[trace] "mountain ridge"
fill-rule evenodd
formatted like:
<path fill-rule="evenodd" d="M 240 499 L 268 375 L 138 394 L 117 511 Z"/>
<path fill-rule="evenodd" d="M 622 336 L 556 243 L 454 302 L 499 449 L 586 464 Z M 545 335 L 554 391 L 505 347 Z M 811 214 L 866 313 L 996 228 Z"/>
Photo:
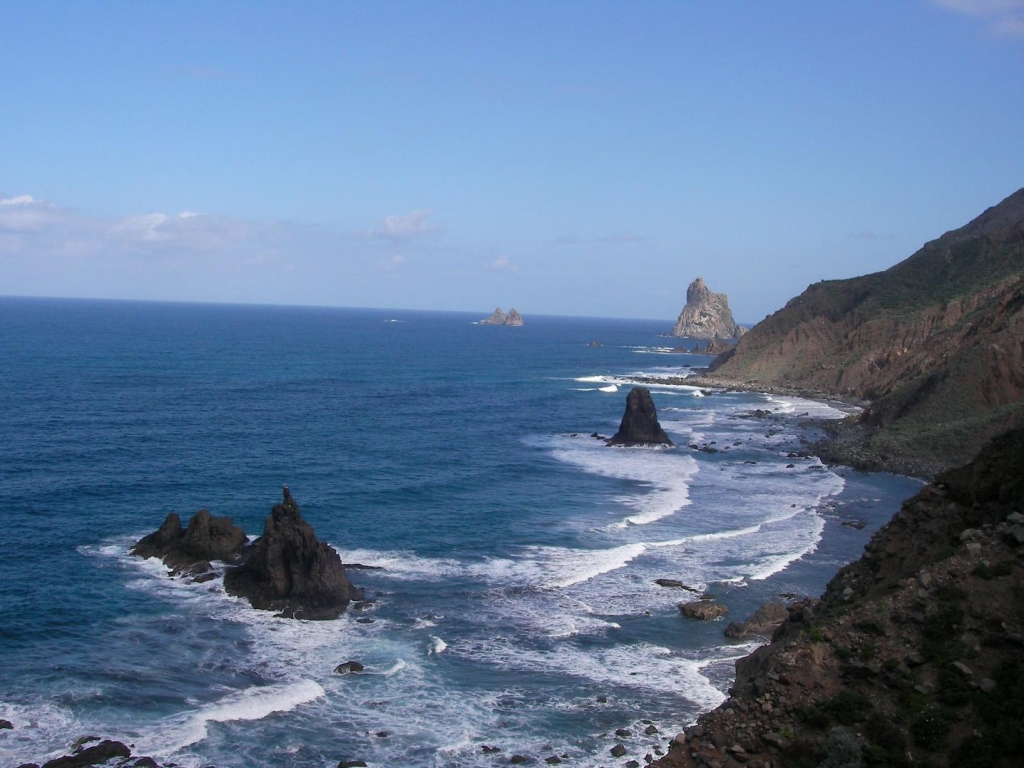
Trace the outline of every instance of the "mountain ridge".
<path fill-rule="evenodd" d="M 963 226 L 929 242 L 910 257 L 884 271 L 850 279 L 817 282 L 746 333 L 736 346 L 715 359 L 701 383 L 757 389 L 792 390 L 868 403 L 862 414 L 835 427 L 830 457 L 865 467 L 880 468 L 895 458 L 913 462 L 919 474 L 930 474 L 971 457 L 989 438 L 1009 428 L 1024 426 L 1024 192 L 1022 188 Z"/>

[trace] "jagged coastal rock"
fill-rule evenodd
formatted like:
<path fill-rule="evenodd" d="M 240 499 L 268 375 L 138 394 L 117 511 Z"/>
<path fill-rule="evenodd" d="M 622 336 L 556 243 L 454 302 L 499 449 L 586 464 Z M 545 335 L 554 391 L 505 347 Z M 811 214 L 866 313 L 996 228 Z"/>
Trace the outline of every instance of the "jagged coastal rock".
<path fill-rule="evenodd" d="M 711 292 L 700 276 L 687 288 L 687 301 L 679 316 L 670 336 L 674 337 L 709 340 L 719 340 L 737 339 L 747 331 L 735 322 L 725 294 Z"/>
<path fill-rule="evenodd" d="M 514 308 L 510 308 L 509 312 L 506 315 L 499 306 L 488 318 L 478 321 L 477 324 L 486 325 L 500 325 L 516 327 L 523 326 L 523 319 L 520 313 Z"/>
<path fill-rule="evenodd" d="M 894 468 L 899 471 L 929 476 L 941 468 L 968 461 L 988 439 L 1011 427 L 1024 427 L 1024 219 L 1024 192 L 1023 188 L 962 227 L 924 245 L 918 252 L 887 270 L 856 278 L 818 282 L 745 334 L 736 347 L 723 353 L 713 362 L 704 383 L 764 390 L 797 391 L 870 403 L 860 415 L 843 423 L 825 458 L 865 468 Z"/>
<path fill-rule="evenodd" d="M 282 504 L 275 505 L 266 520 L 263 535 L 247 548 L 244 564 L 225 573 L 225 589 L 229 594 L 247 598 L 255 608 L 278 611 L 281 616 L 305 619 L 336 619 L 352 600 L 362 598 L 361 592 L 350 583 L 338 553 L 327 544 L 318 540 L 311 526 L 301 518 L 299 507 L 285 485 Z"/>
<path fill-rule="evenodd" d="M 497 307 L 494 311 L 488 318 L 478 321 L 477 324 L 488 325 L 503 325 L 506 321 L 506 316 L 501 307 Z"/>
<path fill-rule="evenodd" d="M 626 446 L 673 445 L 658 421 L 655 407 L 649 389 L 642 387 L 634 387 L 627 396 L 626 407 L 618 431 L 607 443 L 610 446 Z"/>
<path fill-rule="evenodd" d="M 217 560 L 228 562 L 237 561 L 241 551 L 247 540 L 245 533 L 227 517 L 213 517 L 208 510 L 200 509 L 190 520 L 187 529 L 183 528 L 178 515 L 174 513 L 169 514 L 159 529 L 143 538 L 132 548 L 131 553 L 144 558 L 157 557 L 173 569 L 183 569 Z"/>
<path fill-rule="evenodd" d="M 1017 766 L 1024 746 L 1019 717 L 1024 708 L 1024 613 L 1020 599 L 1024 575 L 1024 429 L 994 438 L 969 465 L 945 472 L 913 498 L 872 539 L 861 558 L 840 570 L 829 584 L 821 601 L 790 612 L 769 643 L 738 662 L 730 699 L 675 738 L 669 754 L 652 764 L 661 768 L 744 765 L 753 768 L 800 766 Z"/>
<path fill-rule="evenodd" d="M 309 524 L 301 518 L 298 506 L 285 485 L 283 502 L 275 506 L 266 520 L 263 535 L 248 546 L 246 534 L 227 517 L 213 517 L 205 508 L 195 514 L 184 529 L 177 514 L 170 513 L 158 530 L 142 538 L 130 551 L 134 556 L 160 558 L 175 576 L 190 576 L 201 583 L 217 577 L 209 561 L 218 560 L 234 566 L 224 574 L 224 588 L 230 594 L 246 598 L 255 608 L 278 611 L 281 616 L 308 619 L 332 619 L 337 617 L 353 599 L 362 599 L 362 592 L 351 584 L 337 552 L 317 538 Z"/>

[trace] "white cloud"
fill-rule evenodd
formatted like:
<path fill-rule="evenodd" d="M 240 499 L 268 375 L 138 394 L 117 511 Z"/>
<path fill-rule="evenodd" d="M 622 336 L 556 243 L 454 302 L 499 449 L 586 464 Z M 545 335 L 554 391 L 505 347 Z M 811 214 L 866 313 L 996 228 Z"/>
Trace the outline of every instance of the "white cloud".
<path fill-rule="evenodd" d="M 60 207 L 27 195 L 8 198 L 0 197 L 0 234 L 4 239 L 4 251 L 8 253 L 32 253 L 38 256 L 55 256 L 85 258 L 92 256 L 115 257 L 121 255 L 150 257 L 171 255 L 209 257 L 227 253 L 265 251 L 280 242 L 302 240 L 305 232 L 298 226 L 282 222 L 256 222 L 233 217 L 211 216 L 188 211 L 170 215 L 158 212 L 108 219 L 90 217 L 72 209 Z"/>
<path fill-rule="evenodd" d="M 392 272 L 406 264 L 407 260 L 405 256 L 400 254 L 396 254 L 386 261 L 381 262 L 379 269 L 386 272 Z"/>
<path fill-rule="evenodd" d="M 519 267 L 511 263 L 507 256 L 502 255 L 486 266 L 486 270 L 495 272 L 502 271 L 506 271 L 514 273 L 519 271 Z"/>
<path fill-rule="evenodd" d="M 38 202 L 30 195 L 22 195 L 17 197 L 5 198 L 0 197 L 0 205 L 10 206 L 13 205 L 26 205 Z"/>
<path fill-rule="evenodd" d="M 439 227 L 428 220 L 433 211 L 427 210 L 415 210 L 405 215 L 392 214 L 379 221 L 377 225 L 369 234 L 373 237 L 397 241 L 409 240 L 433 234 L 440 231 Z"/>
<path fill-rule="evenodd" d="M 1024 40 L 1024 0 L 932 0 L 935 4 L 948 10 L 984 19 L 990 31 L 999 36 L 1020 38 Z"/>

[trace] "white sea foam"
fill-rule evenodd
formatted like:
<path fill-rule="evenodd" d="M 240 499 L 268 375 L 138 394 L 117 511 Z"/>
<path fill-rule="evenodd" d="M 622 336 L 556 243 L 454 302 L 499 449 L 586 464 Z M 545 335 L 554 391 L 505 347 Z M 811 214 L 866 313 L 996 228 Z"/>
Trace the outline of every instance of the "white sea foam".
<path fill-rule="evenodd" d="M 391 677 L 407 667 L 406 663 L 403 659 L 399 658 L 392 666 L 380 673 L 382 675 L 386 677 Z"/>
<path fill-rule="evenodd" d="M 431 635 L 430 638 L 431 642 L 428 650 L 428 654 L 438 655 L 445 651 L 448 646 L 446 642 L 437 636 Z"/>
<path fill-rule="evenodd" d="M 688 491 L 691 478 L 698 470 L 698 463 L 691 457 L 673 452 L 624 450 L 612 452 L 603 445 L 591 442 L 559 438 L 551 454 L 557 459 L 599 475 L 633 481 L 644 486 L 635 493 L 614 499 L 632 511 L 616 524 L 620 526 L 649 524 L 677 512 L 690 503 Z"/>
<path fill-rule="evenodd" d="M 619 387 L 615 384 L 611 384 L 609 385 L 598 388 L 598 391 L 610 393 L 618 392 Z"/>
<path fill-rule="evenodd" d="M 142 751 L 155 754 L 172 754 L 207 737 L 209 723 L 216 722 L 247 721 L 260 720 L 274 713 L 290 711 L 301 705 L 311 702 L 325 695 L 324 688 L 313 680 L 302 680 L 296 682 L 254 687 L 232 693 L 195 711 L 166 718 L 154 732 L 145 734 L 138 739 Z"/>

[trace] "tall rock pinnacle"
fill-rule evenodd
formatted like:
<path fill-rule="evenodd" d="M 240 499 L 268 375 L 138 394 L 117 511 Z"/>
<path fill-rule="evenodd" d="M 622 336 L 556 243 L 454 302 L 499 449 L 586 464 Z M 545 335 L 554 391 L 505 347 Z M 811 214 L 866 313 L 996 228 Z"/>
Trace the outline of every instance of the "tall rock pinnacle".
<path fill-rule="evenodd" d="M 728 304 L 728 300 L 726 294 L 712 293 L 700 276 L 688 286 L 686 305 L 681 312 L 670 335 L 674 337 L 711 340 L 716 339 L 735 339 L 745 333 L 746 329 L 736 324 Z"/>

